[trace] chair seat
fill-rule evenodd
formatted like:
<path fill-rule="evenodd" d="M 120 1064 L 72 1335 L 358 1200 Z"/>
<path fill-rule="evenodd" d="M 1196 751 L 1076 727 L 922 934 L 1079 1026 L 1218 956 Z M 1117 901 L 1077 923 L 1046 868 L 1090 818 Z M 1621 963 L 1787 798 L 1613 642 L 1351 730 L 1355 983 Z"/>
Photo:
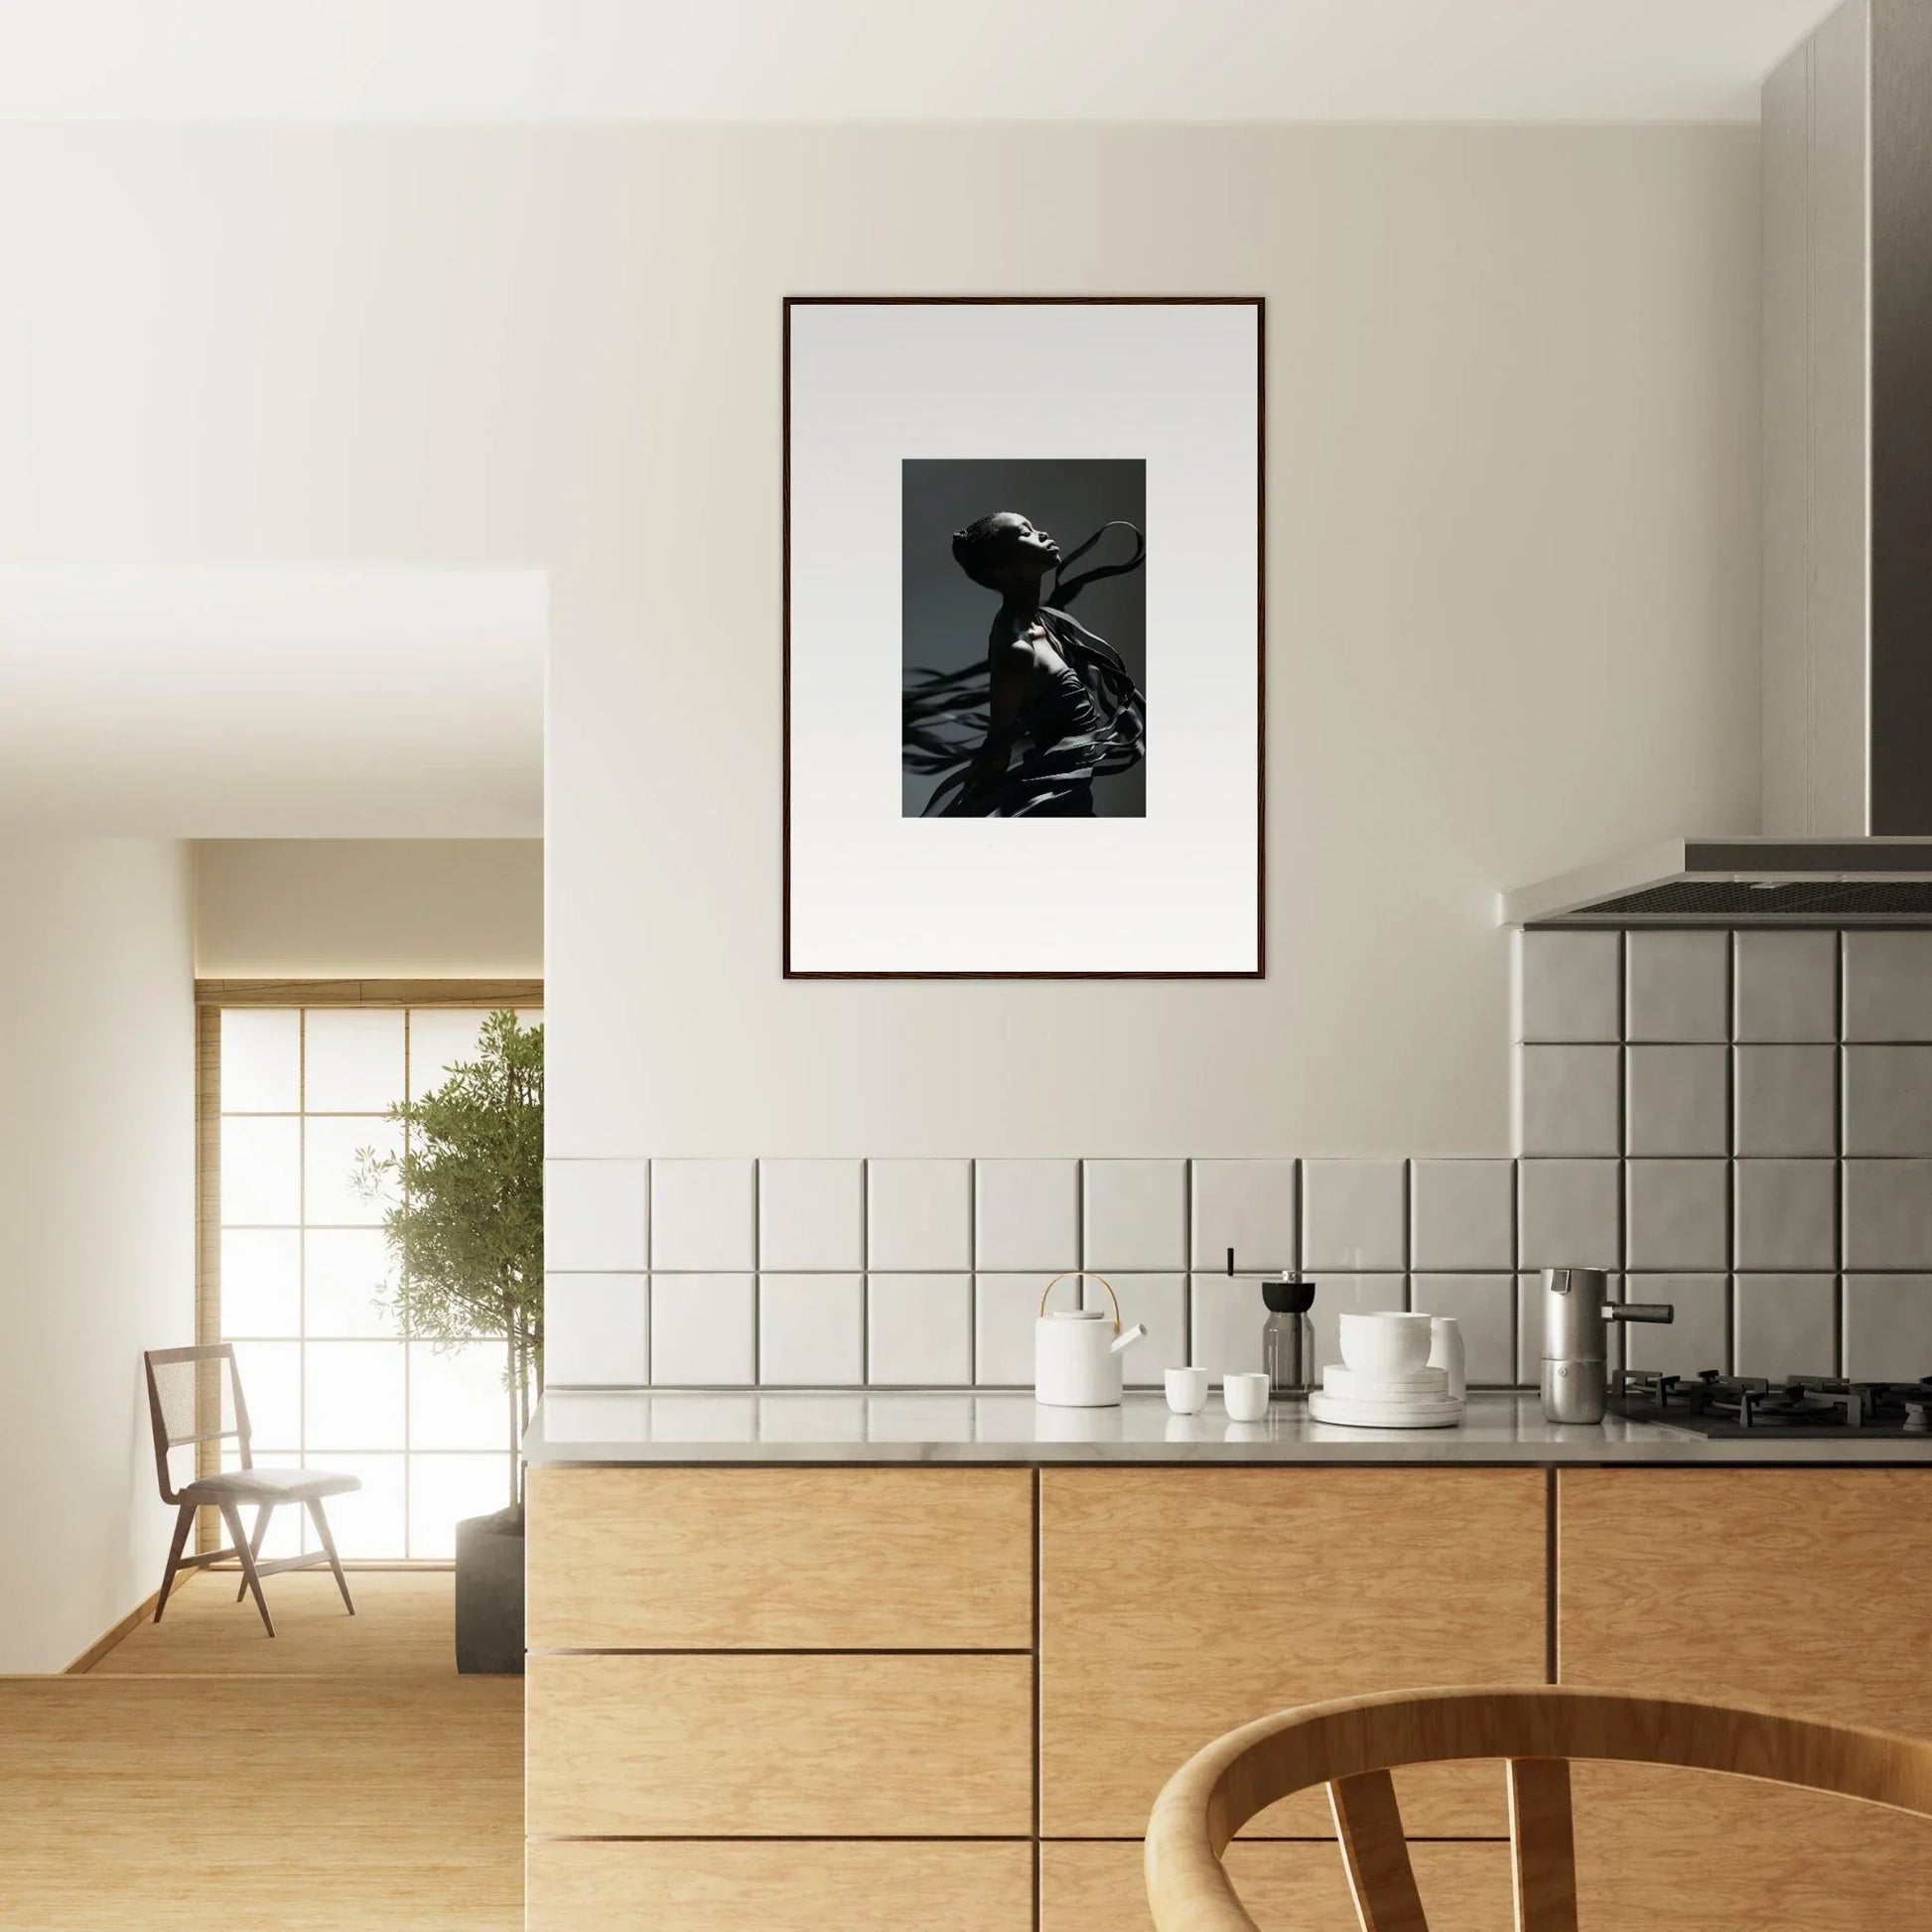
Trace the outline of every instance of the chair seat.
<path fill-rule="evenodd" d="M 356 1491 L 363 1487 L 359 1476 L 317 1469 L 269 1467 L 237 1470 L 189 1482 L 178 1491 L 182 1501 L 199 1503 L 302 1501 Z"/>

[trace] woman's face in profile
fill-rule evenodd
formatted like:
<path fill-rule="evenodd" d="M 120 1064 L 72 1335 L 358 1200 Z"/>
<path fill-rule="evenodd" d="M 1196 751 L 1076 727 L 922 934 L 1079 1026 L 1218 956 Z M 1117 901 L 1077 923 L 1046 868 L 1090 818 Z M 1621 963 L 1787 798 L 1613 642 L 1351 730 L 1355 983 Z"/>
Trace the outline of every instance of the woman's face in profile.
<path fill-rule="evenodd" d="M 1061 560 L 1061 549 L 1046 531 L 1036 528 L 1026 516 L 1013 512 L 1003 512 L 990 519 L 998 533 L 994 542 L 988 546 L 986 561 L 989 571 L 1037 579 Z"/>

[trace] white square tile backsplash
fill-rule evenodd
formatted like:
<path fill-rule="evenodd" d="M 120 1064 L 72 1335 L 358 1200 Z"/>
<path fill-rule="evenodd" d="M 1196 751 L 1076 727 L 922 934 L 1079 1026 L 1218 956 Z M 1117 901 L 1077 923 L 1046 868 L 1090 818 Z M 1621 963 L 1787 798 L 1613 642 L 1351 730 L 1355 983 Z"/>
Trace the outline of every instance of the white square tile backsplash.
<path fill-rule="evenodd" d="M 1513 1164 L 1505 1160 L 1420 1160 L 1411 1164 L 1411 1261 L 1414 1268 L 1435 1271 L 1513 1271 L 1515 1264 L 1515 1176 Z"/>
<path fill-rule="evenodd" d="M 865 1381 L 866 1323 L 864 1275 L 857 1273 L 762 1273 L 758 1283 L 759 1381 L 766 1385 L 850 1387 Z"/>
<path fill-rule="evenodd" d="M 868 1266 L 883 1271 L 970 1270 L 972 1263 L 972 1162 L 963 1159 L 888 1160 L 866 1162 Z"/>
<path fill-rule="evenodd" d="M 1186 1261 L 1186 1162 L 1175 1160 L 1090 1160 L 1082 1163 L 1083 1265 L 1100 1271 L 1176 1269 Z"/>
<path fill-rule="evenodd" d="M 864 1163 L 857 1160 L 767 1160 L 758 1163 L 758 1261 L 762 1269 L 793 1272 L 862 1270 L 865 1264 L 865 1205 Z"/>
<path fill-rule="evenodd" d="M 1303 1163 L 1303 1266 L 1307 1272 L 1400 1270 L 1407 1264 L 1406 1200 L 1407 1184 L 1406 1162 L 1381 1160 L 1319 1160 Z"/>
<path fill-rule="evenodd" d="M 642 1270 L 648 1266 L 646 1163 L 628 1160 L 551 1160 L 545 1162 L 545 1242 L 547 1271 L 555 1272 Z"/>
<path fill-rule="evenodd" d="M 972 1278 L 965 1274 L 876 1273 L 869 1278 L 867 1379 L 874 1384 L 916 1386 L 966 1385 L 972 1381 Z"/>
<path fill-rule="evenodd" d="M 751 1274 L 657 1274 L 652 1276 L 650 1313 L 651 1381 L 676 1386 L 749 1385 L 757 1379 L 756 1282 Z"/>
<path fill-rule="evenodd" d="M 546 1386 L 633 1386 L 650 1380 L 648 1349 L 649 1277 L 640 1272 L 627 1274 L 555 1274 L 546 1277 L 544 1316 L 544 1365 Z"/>
<path fill-rule="evenodd" d="M 983 1160 L 975 1162 L 975 1262 L 980 1271 L 1001 1271 L 1017 1269 L 1055 1271 L 1080 1266 L 1079 1162 L 1072 1160 Z"/>
<path fill-rule="evenodd" d="M 749 1271 L 757 1265 L 756 1163 L 749 1160 L 655 1160 L 651 1165 L 652 1267 L 668 1271 Z"/>
<path fill-rule="evenodd" d="M 1296 1163 L 1284 1160 L 1214 1160 L 1191 1162 L 1191 1211 L 1190 1260 L 1194 1270 L 1226 1272 L 1228 1250 L 1234 1251 L 1236 1269 L 1271 1273 L 1298 1265 Z"/>
<path fill-rule="evenodd" d="M 1319 1283 L 1315 1324 L 1326 1334 L 1342 1306 L 1418 1307 L 1458 1314 L 1477 1385 L 1514 1374 L 1534 1386 L 1540 1354 L 1540 1267 L 1599 1265 L 1634 1296 L 1679 1301 L 1676 1330 L 1632 1330 L 1631 1360 L 1763 1373 L 1814 1372 L 1918 1377 L 1932 1362 L 1932 932 L 1766 930 L 1524 933 L 1517 943 L 1518 1075 L 1528 1099 L 1524 1154 L 1513 1159 L 1206 1159 L 552 1160 L 546 1164 L 550 1311 L 548 1377 L 563 1396 L 573 1383 L 1011 1389 L 1027 1400 L 1038 1296 L 1052 1274 L 1082 1266 L 1106 1273 L 1152 1337 L 1127 1363 L 1131 1381 L 1154 1387 L 1161 1367 L 1188 1356 L 1214 1373 L 1260 1365 L 1261 1292 L 1224 1275 L 1228 1247 L 1244 1271 L 1299 1266 Z"/>

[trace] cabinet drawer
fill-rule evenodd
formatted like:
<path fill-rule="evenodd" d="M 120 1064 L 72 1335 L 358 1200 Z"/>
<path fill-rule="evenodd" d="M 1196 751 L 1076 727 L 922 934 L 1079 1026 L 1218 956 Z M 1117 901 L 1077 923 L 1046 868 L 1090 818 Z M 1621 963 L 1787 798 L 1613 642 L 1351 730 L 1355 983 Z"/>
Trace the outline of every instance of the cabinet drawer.
<path fill-rule="evenodd" d="M 1781 1710 L 1798 1716 L 1932 1734 L 1932 1469 L 1569 1469 L 1559 1474 L 1559 1659 L 1563 1682 Z M 1902 1922 L 1932 1861 L 1932 1822 L 1825 1794 L 1674 1769 L 1589 1763 L 1576 1768 L 1580 1907 L 1601 1932 L 1643 1932 L 1666 1921 L 1685 1932 L 1731 1932 L 1738 1926 L 1796 1926 L 1843 1932 Z"/>
<path fill-rule="evenodd" d="M 532 1655 L 526 1680 L 526 1794 L 528 1831 L 538 1836 L 761 1837 L 1028 1837 L 1032 1829 L 1032 1667 L 1026 1656 Z"/>
<path fill-rule="evenodd" d="M 1546 1482 L 1540 1470 L 1367 1468 L 1195 1469 L 1044 1471 L 1041 1476 L 1041 1716 L 1042 1831 L 1050 1837 L 1138 1838 L 1165 1780 L 1195 1751 L 1229 1728 L 1288 1706 L 1379 1691 L 1456 1685 L 1542 1684 L 1546 1674 Z M 1499 1764 L 1435 1767 L 1398 1775 L 1406 1828 L 1424 1837 L 1506 1837 L 1504 1778 Z M 1268 1809 L 1247 1828 L 1251 1837 L 1329 1837 L 1332 1828 L 1325 1796 L 1314 1792 Z"/>
<path fill-rule="evenodd" d="M 1260 1926 L 1307 1932 L 1358 1932 L 1359 1926 L 1339 1849 L 1332 1843 L 1236 1842 L 1229 1850 L 1226 1866 L 1245 1907 Z M 1039 1932 L 1152 1932 L 1139 1842 L 1048 1843 L 1041 1847 Z M 1501 1843 L 1436 1843 L 1412 1845 L 1411 1859 L 1431 1932 L 1495 1932 L 1513 1920 L 1509 1847 Z"/>
<path fill-rule="evenodd" d="M 527 1616 L 530 1649 L 1028 1649 L 1032 1645 L 1033 1530 L 1031 1471 L 539 1467 L 529 1473 Z"/>
<path fill-rule="evenodd" d="M 1033 1932 L 1033 1858 L 1027 1844 L 760 1842 L 551 1843 L 532 1844 L 527 1863 L 526 1932 L 632 1932 L 649 1925 L 675 1932 L 904 1932 L 907 1927 L 945 1928 L 945 1932 Z"/>

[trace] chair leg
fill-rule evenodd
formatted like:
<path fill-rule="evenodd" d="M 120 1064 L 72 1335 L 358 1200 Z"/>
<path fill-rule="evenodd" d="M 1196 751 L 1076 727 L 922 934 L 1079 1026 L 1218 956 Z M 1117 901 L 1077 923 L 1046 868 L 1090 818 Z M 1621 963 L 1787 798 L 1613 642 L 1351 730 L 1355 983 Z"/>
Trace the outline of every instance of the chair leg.
<path fill-rule="evenodd" d="M 259 1503 L 256 1521 L 250 1544 L 251 1555 L 259 1561 L 265 1538 L 266 1529 L 274 1506 L 272 1502 Z M 238 1587 L 235 1600 L 238 1604 L 247 1590 L 247 1579 L 245 1574 Z"/>
<path fill-rule="evenodd" d="M 312 1496 L 308 1501 L 308 1506 L 345 1603 L 347 1612 L 351 1617 L 355 1614 L 343 1568 L 325 1515 L 321 1498 Z"/>
<path fill-rule="evenodd" d="M 242 1569 L 245 1585 L 252 1590 L 267 1633 L 272 1639 L 275 1631 L 256 1569 L 252 1550 L 243 1530 L 239 1509 L 233 1502 L 221 1504 L 221 1512 Z"/>
<path fill-rule="evenodd" d="M 186 1541 L 193 1524 L 197 1505 L 184 1501 L 180 1507 L 162 1584 L 157 1598 L 153 1621 L 159 1623 L 175 1578 L 178 1573 Z"/>

